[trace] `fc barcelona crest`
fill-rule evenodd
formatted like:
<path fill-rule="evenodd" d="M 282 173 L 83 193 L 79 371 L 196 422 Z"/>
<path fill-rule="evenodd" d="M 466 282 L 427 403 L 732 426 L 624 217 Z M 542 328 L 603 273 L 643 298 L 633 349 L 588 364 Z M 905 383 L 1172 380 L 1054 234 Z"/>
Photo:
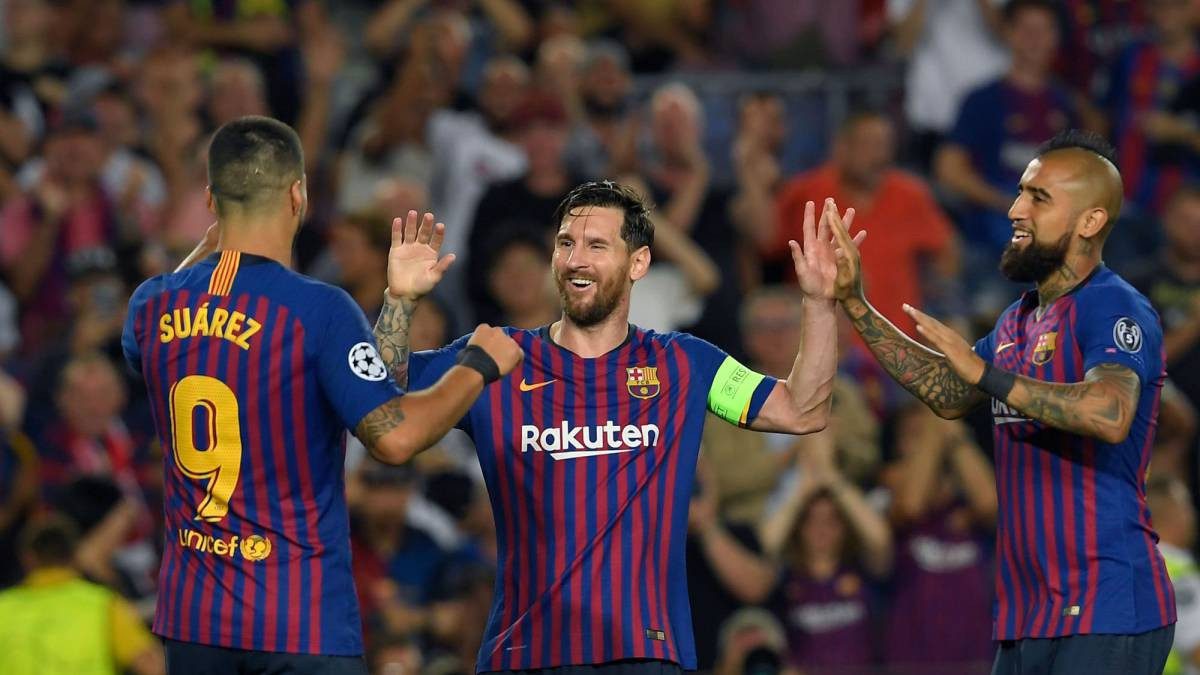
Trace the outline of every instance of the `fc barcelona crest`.
<path fill-rule="evenodd" d="M 1054 355 L 1056 347 L 1057 332 L 1048 332 L 1039 336 L 1035 346 L 1032 359 L 1034 364 L 1041 365 L 1047 363 Z"/>
<path fill-rule="evenodd" d="M 657 396 L 660 391 L 660 383 L 657 377 L 657 367 L 639 367 L 627 367 L 627 388 L 630 394 L 636 398 L 647 399 Z"/>

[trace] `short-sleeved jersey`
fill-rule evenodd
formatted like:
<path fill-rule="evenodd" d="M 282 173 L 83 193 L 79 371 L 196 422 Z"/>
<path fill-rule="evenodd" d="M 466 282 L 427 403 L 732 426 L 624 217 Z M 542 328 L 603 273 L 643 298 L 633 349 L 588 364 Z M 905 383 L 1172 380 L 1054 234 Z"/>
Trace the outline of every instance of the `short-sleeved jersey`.
<path fill-rule="evenodd" d="M 994 638 L 999 640 L 1054 637 L 1078 634 L 1138 634 L 1175 622 L 1174 599 L 1146 504 L 1145 483 L 1165 372 L 1161 325 L 1148 300 L 1102 264 L 1080 285 L 1052 303 L 1039 320 L 1037 291 L 1028 292 L 1002 314 L 993 332 L 975 344 L 976 353 L 999 368 L 1040 380 L 1063 383 L 1082 382 L 1090 369 L 1103 364 L 1123 365 L 1137 374 L 1141 384 L 1136 413 L 1127 438 L 1116 445 L 1062 431 L 1029 419 L 1000 401 L 992 400 L 994 451 L 999 504 Z"/>
<path fill-rule="evenodd" d="M 365 317 L 345 292 L 294 272 L 264 257 L 224 250 L 183 271 L 151 278 L 140 286 L 131 299 L 122 345 L 129 364 L 144 376 L 164 456 L 164 499 L 166 534 L 153 632 L 171 639 L 225 647 L 295 653 L 351 655 L 362 654 L 361 625 L 352 581 L 344 483 L 344 429 L 353 429 L 369 411 L 400 393 L 377 353 Z"/>
<path fill-rule="evenodd" d="M 695 653 L 686 583 L 685 546 L 689 502 L 705 413 L 736 397 L 746 401 L 741 411 L 714 411 L 748 425 L 757 415 L 776 381 L 753 374 L 710 343 L 685 334 L 648 332 L 631 326 L 627 340 L 606 355 L 585 359 L 554 343 L 546 330 L 507 330 L 525 352 L 524 362 L 514 372 L 486 388 L 460 424 L 475 440 L 497 527 L 499 567 L 492 608 L 477 663 L 478 672 L 602 663 L 624 659 L 661 659 L 695 670 Z M 411 387 L 418 390 L 436 381 L 452 364 L 466 337 L 440 350 L 412 354 L 410 368 Z"/>

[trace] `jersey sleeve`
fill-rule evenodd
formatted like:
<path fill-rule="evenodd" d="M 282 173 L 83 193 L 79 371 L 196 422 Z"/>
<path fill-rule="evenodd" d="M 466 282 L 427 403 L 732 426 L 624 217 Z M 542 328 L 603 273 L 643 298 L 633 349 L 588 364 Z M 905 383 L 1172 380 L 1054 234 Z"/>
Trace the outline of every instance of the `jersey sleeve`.
<path fill-rule="evenodd" d="M 995 351 L 995 329 L 975 342 L 974 347 L 975 353 L 987 363 L 993 363 Z"/>
<path fill-rule="evenodd" d="M 690 361 L 697 371 L 697 382 L 703 386 L 707 385 L 707 409 L 719 417 L 731 423 L 746 427 L 755 420 L 778 379 L 754 372 L 716 346 L 699 338 L 685 335 L 680 338 Z"/>
<path fill-rule="evenodd" d="M 137 319 L 145 309 L 145 305 L 157 285 L 158 277 L 146 281 L 138 287 L 130 298 L 121 338 L 122 351 L 127 364 L 132 370 L 140 375 L 142 371 L 142 355 L 135 328 Z M 144 326 L 143 331 L 154 331 L 154 326 Z"/>
<path fill-rule="evenodd" d="M 415 352 L 410 355 L 409 374 L 409 383 L 408 390 L 413 391 L 426 389 L 432 386 L 455 364 L 458 354 L 467 344 L 471 336 L 469 334 L 461 337 L 450 344 L 440 349 Z"/>
<path fill-rule="evenodd" d="M 375 339 L 364 314 L 348 295 L 340 289 L 331 289 L 324 308 L 310 319 L 324 323 L 324 332 L 321 342 L 316 347 L 316 368 L 321 389 L 347 429 L 354 430 L 365 415 L 387 401 L 402 394 L 378 352 Z"/>
<path fill-rule="evenodd" d="M 1138 375 L 1143 387 L 1158 380 L 1162 373 L 1162 334 L 1158 316 L 1144 297 L 1126 286 L 1116 288 L 1108 287 L 1103 289 L 1103 296 L 1096 293 L 1081 297 L 1077 302 L 1076 335 L 1085 371 L 1102 364 L 1117 364 L 1130 368 Z"/>

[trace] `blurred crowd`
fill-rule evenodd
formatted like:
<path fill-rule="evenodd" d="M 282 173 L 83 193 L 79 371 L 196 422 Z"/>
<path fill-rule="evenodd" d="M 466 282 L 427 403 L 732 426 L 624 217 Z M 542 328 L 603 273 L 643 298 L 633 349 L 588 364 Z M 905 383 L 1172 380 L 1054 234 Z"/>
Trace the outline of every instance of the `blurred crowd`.
<path fill-rule="evenodd" d="M 162 668 L 142 624 L 152 610 L 162 537 L 162 461 L 143 385 L 122 364 L 119 340 L 129 295 L 141 280 L 174 268 L 215 219 L 205 203 L 205 145 L 218 125 L 244 115 L 269 114 L 295 126 L 305 147 L 310 208 L 296 245 L 297 269 L 345 288 L 373 322 L 382 302 L 391 218 L 413 209 L 434 211 L 459 262 L 413 318 L 412 349 L 438 348 L 480 321 L 532 328 L 557 319 L 557 300 L 548 273 L 554 206 L 579 181 L 606 177 L 635 186 L 655 203 L 654 266 L 634 290 L 631 321 L 656 330 L 687 330 L 724 348 L 758 371 L 785 378 L 800 340 L 800 307 L 786 241 L 799 237 L 804 202 L 831 196 L 857 210 L 868 295 L 883 313 L 912 335 L 902 302 L 926 308 L 976 338 L 1020 291 L 996 270 L 1011 231 L 1007 213 L 1019 177 L 1038 144 L 1068 126 L 1100 130 L 1117 146 L 1127 194 L 1122 218 L 1106 248 L 1106 263 L 1136 283 L 1162 315 L 1170 381 L 1164 394 L 1148 494 L 1163 546 L 1183 578 L 1195 572 L 1196 407 L 1200 398 L 1200 5 L 1192 0 L 338 0 L 0 0 L 0 588 L 76 582 L 120 609 L 119 668 L 141 673 Z M 715 421 L 706 430 L 689 525 L 688 568 L 700 669 L 717 673 L 986 673 L 991 654 L 992 545 L 997 510 L 987 414 L 953 422 L 938 420 L 894 385 L 847 328 L 829 430 L 801 438 L 750 433 Z M 355 573 L 373 673 L 470 673 L 491 602 L 496 546 L 489 501 L 469 441 L 453 434 L 407 467 L 378 465 L 351 438 L 346 463 Z M 0 663 L 18 647 L 5 643 L 20 598 L 0 593 Z M 1200 646 L 1200 623 L 1181 606 L 1180 633 Z"/>

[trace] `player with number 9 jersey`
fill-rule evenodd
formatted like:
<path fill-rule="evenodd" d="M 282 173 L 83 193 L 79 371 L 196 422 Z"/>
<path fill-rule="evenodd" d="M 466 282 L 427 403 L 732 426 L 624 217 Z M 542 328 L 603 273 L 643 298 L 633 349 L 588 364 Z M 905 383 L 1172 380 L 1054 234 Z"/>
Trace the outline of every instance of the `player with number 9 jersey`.
<path fill-rule="evenodd" d="M 122 338 L 125 359 L 145 380 L 164 458 L 163 483 L 166 533 L 153 631 L 165 638 L 170 672 L 282 672 L 365 673 L 359 611 L 352 579 L 344 473 L 344 431 L 351 428 L 375 456 L 392 463 L 403 462 L 444 435 L 484 388 L 482 374 L 461 365 L 426 392 L 402 393 L 380 355 L 364 314 L 346 292 L 290 270 L 291 243 L 306 207 L 302 151 L 294 131 L 273 119 L 251 117 L 231 122 L 218 130 L 210 146 L 209 170 L 222 250 L 143 283 L 132 296 Z M 473 347 L 492 357 L 491 370 L 508 373 L 517 347 L 497 329 L 480 326 Z"/>

